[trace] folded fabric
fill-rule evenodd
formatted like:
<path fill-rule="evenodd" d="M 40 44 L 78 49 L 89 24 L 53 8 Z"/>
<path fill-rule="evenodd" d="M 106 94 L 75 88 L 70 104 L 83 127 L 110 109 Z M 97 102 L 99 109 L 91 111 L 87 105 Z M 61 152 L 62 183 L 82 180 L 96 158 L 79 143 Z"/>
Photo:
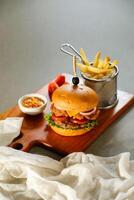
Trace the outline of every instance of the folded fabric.
<path fill-rule="evenodd" d="M 0 120 L 0 146 L 5 146 L 11 143 L 13 139 L 19 135 L 20 134 L 20 130 L 22 125 L 23 119 L 22 117 L 10 117 L 12 118 L 7 118 L 4 120 Z"/>
<path fill-rule="evenodd" d="M 35 155 L 15 150 L 8 147 L 0 147 L 0 199 L 3 200 L 60 200 L 134 200 L 134 161 L 129 161 L 130 153 L 123 153 L 116 156 L 105 158 L 96 156 L 89 154 L 79 153 L 75 153 L 71 154 L 59 161 L 53 159 L 45 156 Z"/>

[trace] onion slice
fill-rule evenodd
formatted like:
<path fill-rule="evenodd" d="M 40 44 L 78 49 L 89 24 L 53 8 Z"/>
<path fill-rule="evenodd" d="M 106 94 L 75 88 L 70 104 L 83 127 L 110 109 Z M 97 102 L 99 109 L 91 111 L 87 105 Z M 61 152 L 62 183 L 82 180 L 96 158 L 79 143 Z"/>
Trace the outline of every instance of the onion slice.
<path fill-rule="evenodd" d="M 97 108 L 96 107 L 90 111 L 86 112 L 80 112 L 80 114 L 84 116 L 88 116 L 94 114 L 95 113 Z"/>

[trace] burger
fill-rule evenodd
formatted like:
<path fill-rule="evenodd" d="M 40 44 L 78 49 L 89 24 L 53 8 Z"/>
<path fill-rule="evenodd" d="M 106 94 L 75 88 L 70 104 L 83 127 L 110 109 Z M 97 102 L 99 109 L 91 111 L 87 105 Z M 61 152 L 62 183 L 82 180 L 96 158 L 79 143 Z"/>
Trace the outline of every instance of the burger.
<path fill-rule="evenodd" d="M 99 101 L 99 99 L 95 91 L 88 87 L 84 85 L 81 85 L 65 84 L 55 90 L 52 95 L 51 112 L 45 116 L 46 119 L 51 128 L 58 134 L 65 136 L 75 136 L 84 134 L 89 131 L 96 125 L 97 125 L 97 118 L 99 114 L 99 110 L 97 108 Z"/>

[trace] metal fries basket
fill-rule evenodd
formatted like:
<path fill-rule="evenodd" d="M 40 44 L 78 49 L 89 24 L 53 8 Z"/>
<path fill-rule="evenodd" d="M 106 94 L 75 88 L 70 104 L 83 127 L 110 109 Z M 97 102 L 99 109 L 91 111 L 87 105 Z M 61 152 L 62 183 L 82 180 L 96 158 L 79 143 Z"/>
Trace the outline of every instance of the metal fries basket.
<path fill-rule="evenodd" d="M 95 79 L 87 77 L 86 74 L 82 73 L 81 74 L 81 75 L 84 80 L 84 84 L 87 86 L 88 86 L 94 90 L 95 90 L 98 95 L 100 100 L 99 105 L 99 109 L 109 109 L 113 107 L 117 104 L 118 100 L 117 93 L 117 78 L 119 71 L 117 66 L 114 66 L 115 70 L 114 74 L 110 77 L 106 77 L 105 79 Z"/>
<path fill-rule="evenodd" d="M 86 74 L 81 72 L 81 75 L 84 80 L 84 84 L 87 86 L 88 86 L 94 90 L 95 90 L 98 95 L 100 100 L 99 105 L 99 109 L 109 109 L 113 107 L 118 103 L 117 92 L 117 78 L 119 71 L 117 66 L 115 64 L 114 69 L 115 69 L 113 74 L 111 76 L 102 78 L 103 79 L 95 79 L 87 77 Z M 64 43 L 66 44 L 62 44 L 60 50 L 65 53 L 71 56 L 74 56 L 73 52 L 74 53 L 75 53 L 77 58 L 81 60 L 82 60 L 82 58 L 78 51 L 70 44 L 68 43 Z M 69 51 L 64 48 L 70 48 L 72 52 Z"/>

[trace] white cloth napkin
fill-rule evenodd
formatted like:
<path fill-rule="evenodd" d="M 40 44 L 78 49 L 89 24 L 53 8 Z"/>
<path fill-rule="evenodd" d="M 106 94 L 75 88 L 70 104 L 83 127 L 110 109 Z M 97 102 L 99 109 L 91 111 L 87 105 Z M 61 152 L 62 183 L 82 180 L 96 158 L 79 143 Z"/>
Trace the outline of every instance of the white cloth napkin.
<path fill-rule="evenodd" d="M 20 134 L 20 130 L 22 125 L 23 119 L 22 117 L 10 117 L 12 118 L 7 118 L 4 120 L 0 120 L 0 146 L 4 146 L 10 144 L 14 138 L 18 136 Z"/>
<path fill-rule="evenodd" d="M 130 158 L 130 153 L 123 153 L 116 156 L 105 158 L 96 156 L 89 154 L 79 153 L 75 153 L 71 154 L 60 161 L 57 161 L 51 158 L 44 156 L 35 155 L 15 150 L 8 147 L 0 147 L 0 200 L 59 200 L 134 200 L 134 161 L 130 161 L 129 156 Z"/>

